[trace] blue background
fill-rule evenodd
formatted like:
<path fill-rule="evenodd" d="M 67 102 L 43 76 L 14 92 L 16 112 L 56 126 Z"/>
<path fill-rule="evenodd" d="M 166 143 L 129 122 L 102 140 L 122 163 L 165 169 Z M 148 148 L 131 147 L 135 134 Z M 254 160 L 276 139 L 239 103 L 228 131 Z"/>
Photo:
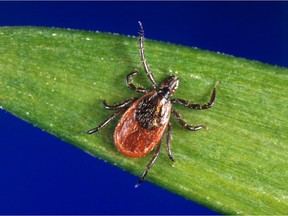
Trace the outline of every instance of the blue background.
<path fill-rule="evenodd" d="M 0 109 L 0 214 L 172 214 L 218 214 L 212 211 L 146 182 L 137 191 L 133 187 L 138 178 L 109 164 L 94 158 L 73 146 L 63 142 L 53 136 L 42 131 Z M 108 32 L 114 32 L 126 35 L 137 35 L 138 29 L 137 21 L 142 20 L 147 38 L 206 49 L 286 67 L 288 66 L 288 2 L 282 2 L 145 2 L 42 2 L 0 2 L 0 26 L 23 25 L 58 27 L 87 30 L 96 30 Z"/>

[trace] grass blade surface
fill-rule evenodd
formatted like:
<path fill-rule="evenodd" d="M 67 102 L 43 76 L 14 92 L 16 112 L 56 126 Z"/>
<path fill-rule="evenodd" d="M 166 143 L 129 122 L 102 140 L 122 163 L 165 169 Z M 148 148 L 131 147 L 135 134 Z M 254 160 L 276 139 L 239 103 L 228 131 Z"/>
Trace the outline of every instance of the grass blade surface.
<path fill-rule="evenodd" d="M 217 100 L 213 109 L 202 111 L 190 110 L 179 105 L 174 106 L 187 122 L 194 125 L 205 124 L 207 128 L 197 132 L 191 132 L 184 129 L 172 118 L 173 130 L 172 150 L 176 160 L 174 164 L 167 158 L 164 147 L 157 162 L 146 179 L 171 191 L 222 213 L 239 214 L 287 214 L 288 210 L 288 149 L 287 136 L 288 128 L 287 95 L 288 73 L 287 69 L 229 56 L 186 47 L 145 40 L 146 57 L 158 83 L 171 74 L 177 75 L 180 79 L 180 85 L 174 97 L 183 98 L 195 103 L 204 103 L 208 101 L 215 82 L 219 80 Z M 140 175 L 152 155 L 139 159 L 127 158 L 118 153 L 113 144 L 113 131 L 118 121 L 114 121 L 99 133 L 91 136 L 85 134 L 85 130 L 95 127 L 113 113 L 104 109 L 102 103 L 103 98 L 112 104 L 140 95 L 127 88 L 124 82 L 126 74 L 134 70 L 140 70 L 140 75 L 134 81 L 135 85 L 151 86 L 143 71 L 139 57 L 136 38 L 100 33 L 47 28 L 15 27 L 0 28 L 0 106 L 7 111 L 56 136 L 88 152 L 136 175 Z"/>

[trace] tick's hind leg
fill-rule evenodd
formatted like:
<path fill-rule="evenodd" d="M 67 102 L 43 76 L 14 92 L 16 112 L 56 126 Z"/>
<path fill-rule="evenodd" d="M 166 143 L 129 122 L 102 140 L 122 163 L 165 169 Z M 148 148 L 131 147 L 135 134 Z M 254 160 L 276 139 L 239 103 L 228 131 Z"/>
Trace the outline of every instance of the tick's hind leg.
<path fill-rule="evenodd" d="M 154 164 L 158 156 L 159 156 L 160 150 L 162 139 L 161 140 L 156 149 L 153 157 L 147 165 L 144 171 L 138 181 L 136 185 L 135 184 L 135 188 L 136 188 L 143 182 L 145 177 L 151 168 Z"/>
<path fill-rule="evenodd" d="M 167 136 L 166 145 L 166 149 L 168 156 L 171 161 L 175 162 L 175 160 L 172 153 L 171 148 L 172 131 L 172 125 L 169 121 L 168 126 Z"/>
<path fill-rule="evenodd" d="M 173 108 L 172 113 L 173 114 L 180 125 L 189 130 L 196 131 L 201 129 L 205 126 L 203 125 L 193 126 L 189 125 L 182 119 L 181 118 L 180 114 L 175 110 Z"/>
<path fill-rule="evenodd" d="M 95 128 L 91 129 L 85 132 L 88 134 L 92 134 L 102 129 L 103 128 L 111 121 L 119 115 L 125 111 L 125 109 L 122 109 L 117 112 L 113 114 L 98 126 Z"/>
<path fill-rule="evenodd" d="M 138 99 L 139 98 L 131 98 L 129 99 L 128 99 L 123 102 L 112 105 L 108 105 L 106 101 L 104 99 L 103 104 L 105 108 L 105 109 L 112 110 L 122 109 L 124 108 L 131 103 Z"/>
<path fill-rule="evenodd" d="M 135 71 L 130 73 L 126 76 L 126 85 L 131 89 L 134 91 L 138 92 L 139 93 L 147 93 L 148 91 L 148 90 L 142 87 L 136 87 L 133 83 L 132 85 L 132 81 L 133 77 L 137 75 L 139 73 Z"/>
<path fill-rule="evenodd" d="M 213 90 L 212 94 L 208 103 L 202 105 L 198 104 L 194 104 L 190 103 L 186 100 L 175 98 L 177 99 L 173 99 L 170 101 L 174 104 L 178 103 L 179 104 L 191 109 L 201 110 L 204 109 L 208 109 L 212 107 L 214 105 L 216 97 L 216 86 L 218 85 L 218 81 L 217 81 L 213 89 Z"/>

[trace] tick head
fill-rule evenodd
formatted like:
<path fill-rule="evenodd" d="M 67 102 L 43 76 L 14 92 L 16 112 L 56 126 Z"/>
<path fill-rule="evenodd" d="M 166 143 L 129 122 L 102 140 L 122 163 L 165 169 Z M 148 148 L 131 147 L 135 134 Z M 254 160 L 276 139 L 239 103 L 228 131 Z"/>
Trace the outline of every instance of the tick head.
<path fill-rule="evenodd" d="M 171 76 L 169 77 L 163 81 L 159 89 L 159 93 L 164 95 L 167 99 L 171 97 L 174 93 L 178 87 L 179 83 L 179 79 L 175 76 Z"/>

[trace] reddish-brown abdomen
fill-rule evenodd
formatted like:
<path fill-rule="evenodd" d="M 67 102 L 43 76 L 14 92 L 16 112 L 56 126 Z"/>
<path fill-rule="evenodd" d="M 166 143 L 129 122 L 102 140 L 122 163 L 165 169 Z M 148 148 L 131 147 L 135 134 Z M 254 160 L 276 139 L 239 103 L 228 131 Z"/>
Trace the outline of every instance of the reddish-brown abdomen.
<path fill-rule="evenodd" d="M 154 129 L 147 129 L 142 127 L 136 119 L 136 110 L 138 105 L 143 99 L 151 96 L 157 92 L 155 91 L 151 91 L 136 101 L 134 103 L 123 115 L 115 129 L 114 136 L 114 140 L 116 148 L 124 155 L 130 157 L 134 158 L 138 158 L 144 156 L 150 152 L 160 141 L 166 128 L 169 121 L 170 113 L 169 111 L 169 116 L 163 125 L 159 126 Z"/>

